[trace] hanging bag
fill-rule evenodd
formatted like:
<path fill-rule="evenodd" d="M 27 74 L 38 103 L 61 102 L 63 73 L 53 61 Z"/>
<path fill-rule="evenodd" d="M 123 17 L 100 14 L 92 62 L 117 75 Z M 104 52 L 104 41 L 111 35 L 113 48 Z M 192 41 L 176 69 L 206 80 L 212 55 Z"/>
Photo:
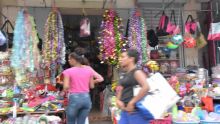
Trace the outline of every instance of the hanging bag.
<path fill-rule="evenodd" d="M 178 19 L 178 25 L 177 23 L 176 27 L 173 32 L 173 37 L 172 35 L 171 40 L 174 44 L 179 45 L 184 41 L 182 34 L 180 34 L 180 29 L 179 25 L 180 21 L 180 15 L 182 14 L 181 11 L 180 11 Z"/>
<path fill-rule="evenodd" d="M 3 33 L 6 38 L 6 43 L 4 45 L 0 46 L 0 51 L 7 51 L 8 48 L 12 48 L 13 40 L 13 33 L 10 32 L 9 31 L 9 25 L 11 27 L 12 31 L 13 32 L 14 28 L 14 27 L 11 22 L 7 19 L 4 23 L 2 27 L 1 28 L 2 33 Z"/>
<path fill-rule="evenodd" d="M 196 39 L 196 47 L 198 48 L 202 48 L 206 46 L 207 44 L 207 42 L 204 36 L 201 31 L 200 23 L 198 21 L 197 23 L 198 31 L 198 35 Z"/>
<path fill-rule="evenodd" d="M 185 23 L 185 30 L 184 41 L 183 43 L 185 48 L 194 48 L 196 45 L 196 41 L 194 37 L 195 33 L 196 35 L 197 24 L 194 20 L 192 16 L 193 15 L 188 15 L 187 19 Z M 191 19 L 191 21 L 188 20 Z"/>
<path fill-rule="evenodd" d="M 170 19 L 167 26 L 166 32 L 170 34 L 171 35 L 173 35 L 176 28 L 177 27 L 175 17 L 175 13 L 173 9 L 171 12 L 171 14 Z M 172 20 L 173 18 L 173 22 Z"/>
<path fill-rule="evenodd" d="M 196 33 L 197 25 L 197 24 L 193 18 L 192 15 L 188 15 L 187 19 L 185 23 L 185 33 L 191 33 L 189 34 L 194 35 Z M 191 21 L 188 20 L 191 19 Z"/>
<path fill-rule="evenodd" d="M 4 45 L 6 42 L 6 38 L 3 34 L 1 30 L 0 33 L 0 46 Z"/>
<path fill-rule="evenodd" d="M 217 12 L 214 16 L 216 17 L 213 17 L 211 13 L 211 19 L 210 18 L 211 22 L 209 28 L 208 38 L 206 39 L 214 41 L 220 40 L 220 22 L 215 22 L 219 20 L 219 16 Z"/>
<path fill-rule="evenodd" d="M 208 36 L 208 40 L 212 40 L 217 41 L 215 40 L 220 40 L 220 22 L 215 22 L 217 23 L 212 23 L 211 22 Z"/>
<path fill-rule="evenodd" d="M 167 15 L 166 15 L 164 11 L 163 10 L 162 16 L 160 18 L 159 24 L 157 32 L 158 37 L 159 36 L 166 36 L 170 34 L 166 32 L 167 27 L 169 19 Z"/>
<path fill-rule="evenodd" d="M 152 10 L 151 12 L 151 29 L 147 31 L 147 38 L 149 42 L 148 42 L 151 47 L 156 47 L 157 46 L 159 41 L 157 36 L 154 30 L 153 29 L 153 22 L 152 18 L 153 20 L 152 14 Z"/>

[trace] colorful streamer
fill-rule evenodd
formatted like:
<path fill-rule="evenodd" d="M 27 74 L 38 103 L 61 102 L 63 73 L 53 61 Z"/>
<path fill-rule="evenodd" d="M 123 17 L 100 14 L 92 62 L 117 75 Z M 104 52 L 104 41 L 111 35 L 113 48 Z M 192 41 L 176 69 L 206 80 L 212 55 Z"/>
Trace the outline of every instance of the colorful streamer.
<path fill-rule="evenodd" d="M 101 24 L 100 30 L 99 45 L 102 62 L 105 63 L 103 62 L 109 63 L 113 65 L 118 65 L 118 60 L 121 53 L 126 47 L 126 42 L 124 37 L 122 34 L 122 19 L 118 17 L 118 15 L 114 10 L 110 9 L 111 10 L 106 10 L 103 16 L 103 20 Z"/>
<path fill-rule="evenodd" d="M 130 22 L 129 20 L 128 38 L 128 42 L 129 48 L 134 49 L 136 49 L 139 53 L 139 58 L 138 65 L 141 66 L 142 66 L 147 62 L 148 58 L 147 41 L 146 30 L 146 26 L 144 20 L 141 16 L 140 11 L 136 9 L 132 10 L 129 18 Z"/>
<path fill-rule="evenodd" d="M 64 36 L 64 32 L 62 19 L 61 15 L 59 11 L 55 9 L 54 9 L 49 13 L 45 26 L 45 36 L 43 44 L 43 53 L 42 57 L 43 59 L 43 63 L 47 66 L 45 66 L 45 71 L 48 71 L 46 68 L 49 68 L 50 74 L 50 78 L 52 83 L 55 83 L 55 75 L 57 71 L 59 71 L 62 64 L 65 64 L 65 49 Z M 59 73 L 61 72 L 57 72 Z"/>
<path fill-rule="evenodd" d="M 30 71 L 31 74 L 33 71 L 39 67 L 40 58 L 39 51 L 37 45 L 39 41 L 38 37 L 37 36 L 37 32 L 35 27 L 36 25 L 33 18 L 27 11 L 23 10 L 22 10 L 18 12 L 17 19 L 16 19 L 14 32 L 13 43 L 12 54 L 10 59 L 11 61 L 11 65 L 14 70 L 15 74 L 15 80 L 17 84 L 21 86 L 21 85 L 24 86 L 23 83 L 28 82 L 28 78 L 27 75 Z"/>

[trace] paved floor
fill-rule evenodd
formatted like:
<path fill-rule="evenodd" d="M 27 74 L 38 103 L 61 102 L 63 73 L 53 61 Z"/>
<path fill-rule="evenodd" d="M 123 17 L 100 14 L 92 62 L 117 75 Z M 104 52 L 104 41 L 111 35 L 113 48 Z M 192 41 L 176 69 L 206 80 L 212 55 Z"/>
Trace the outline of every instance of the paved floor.
<path fill-rule="evenodd" d="M 112 121 L 92 121 L 94 122 L 90 122 L 89 124 L 112 124 Z"/>
<path fill-rule="evenodd" d="M 112 116 L 106 116 L 102 114 L 99 110 L 95 109 L 94 109 L 90 112 L 89 119 L 90 120 L 89 124 L 112 124 L 111 117 Z"/>

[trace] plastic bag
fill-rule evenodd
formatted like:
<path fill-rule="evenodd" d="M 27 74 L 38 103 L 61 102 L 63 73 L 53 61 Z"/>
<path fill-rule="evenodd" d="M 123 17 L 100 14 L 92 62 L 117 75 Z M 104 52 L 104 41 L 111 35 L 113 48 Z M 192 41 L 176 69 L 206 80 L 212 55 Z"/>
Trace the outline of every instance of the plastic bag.
<path fill-rule="evenodd" d="M 208 36 L 208 40 L 220 40 L 220 22 L 216 22 L 218 23 L 211 23 Z"/>
<path fill-rule="evenodd" d="M 87 18 L 83 18 L 80 23 L 80 37 L 86 37 L 90 36 L 91 32 L 90 31 L 90 20 Z"/>

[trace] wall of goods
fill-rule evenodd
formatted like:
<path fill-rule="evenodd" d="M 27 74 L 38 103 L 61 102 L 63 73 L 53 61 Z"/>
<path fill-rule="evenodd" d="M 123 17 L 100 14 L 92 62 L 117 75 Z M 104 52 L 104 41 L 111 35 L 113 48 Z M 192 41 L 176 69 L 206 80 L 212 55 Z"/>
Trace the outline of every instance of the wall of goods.
<path fill-rule="evenodd" d="M 173 106 L 171 111 L 165 112 L 168 114 L 160 113 L 162 118 L 171 113 L 172 118 L 159 119 L 157 118 L 150 123 L 163 122 L 189 123 L 212 122 L 220 123 L 220 118 L 219 111 L 220 105 L 213 106 L 220 94 L 219 87 L 219 79 L 220 67 L 218 66 L 212 68 L 213 73 L 210 79 L 206 69 L 190 66 L 184 68 L 180 66 L 183 60 L 180 57 L 180 47 L 191 48 L 196 47 L 200 49 L 206 46 L 207 42 L 201 31 L 199 23 L 189 14 L 185 23 L 180 23 L 180 17 L 177 17 L 177 23 L 173 11 L 171 13 L 171 17 L 167 16 L 165 11 L 161 14 L 157 29 L 147 29 L 145 22 L 140 9 L 136 8 L 131 9 L 126 30 L 122 24 L 122 20 L 116 10 L 111 8 L 103 12 L 102 20 L 99 33 L 97 37 L 97 41 L 99 45 L 101 63 L 106 63 L 115 67 L 119 68 L 118 60 L 122 52 L 129 48 L 136 49 L 139 53 L 139 59 L 138 64 L 144 71 L 153 75 L 159 72 L 168 78 L 164 82 L 168 88 L 174 91 L 175 96 L 179 95 L 181 100 L 176 103 L 162 102 Z M 0 35 L 0 46 L 7 46 L 3 51 L 1 48 L 0 65 L 0 114 L 3 124 L 18 122 L 30 124 L 43 121 L 47 123 L 64 123 L 65 119 L 60 118 L 65 118 L 64 109 L 67 102 L 67 98 L 65 93 L 56 89 L 55 84 L 59 83 L 60 79 L 57 75 L 63 72 L 62 66 L 66 63 L 65 59 L 66 51 L 66 45 L 64 41 L 64 28 L 61 14 L 57 8 L 53 7 L 49 13 L 44 26 L 44 32 L 43 47 L 41 51 L 38 47 L 39 39 L 34 18 L 28 11 L 28 9 L 22 9 L 18 11 L 15 26 L 14 25 L 13 35 L 8 33 L 6 29 L 2 28 Z M 113 118 L 115 124 L 120 117 L 120 111 L 117 107 L 115 101 L 115 89 L 117 85 L 118 81 L 113 81 L 110 87 L 108 85 L 101 95 L 100 108 L 106 114 L 111 114 Z M 80 22 L 80 37 L 86 37 L 90 36 L 90 20 L 86 17 Z M 163 110 L 169 110 L 166 106 Z M 181 27 L 185 29 L 182 31 Z"/>
<path fill-rule="evenodd" d="M 165 10 L 161 15 L 157 29 L 142 30 L 146 28 L 140 12 L 138 9 L 133 9 L 130 13 L 127 29 L 127 41 L 121 43 L 127 43 L 127 48 L 132 48 L 137 49 L 140 53 L 138 65 L 146 71 L 150 72 L 152 76 L 148 79 L 150 87 L 156 88 L 161 91 L 161 94 L 154 93 L 155 96 L 147 95 L 144 99 L 148 99 L 145 103 L 147 110 L 156 115 L 150 123 L 152 124 L 165 123 L 186 123 L 184 124 L 193 123 L 220 123 L 219 102 L 218 98 L 220 94 L 218 77 L 219 69 L 219 65 L 214 67 L 211 69 L 213 73 L 211 77 L 208 76 L 208 70 L 194 65 L 185 67 L 181 67 L 183 60 L 180 56 L 181 47 L 186 48 L 194 48 L 203 49 L 207 44 L 207 40 L 203 34 L 198 21 L 196 21 L 192 15 L 187 15 L 187 19 L 184 23 L 179 23 L 181 17 L 177 17 L 177 23 L 172 13 L 170 17 L 167 16 Z M 114 92 L 118 81 L 112 83 L 111 88 L 107 87 L 102 94 L 103 100 L 99 103 L 103 103 L 102 109 L 105 114 L 110 114 L 113 118 L 114 123 L 117 124 L 120 117 L 120 109 L 117 108 L 116 103 L 116 98 Z M 111 39 L 106 41 L 105 37 L 113 39 L 117 38 L 111 38 L 112 33 L 108 32 L 108 34 L 99 41 L 102 54 L 103 61 L 115 65 L 118 57 L 116 52 L 120 50 L 112 47 L 116 44 L 108 46 L 104 43 L 112 44 Z M 160 113 L 160 118 L 158 116 L 156 103 L 164 103 L 164 107 L 160 106 L 164 111 Z M 152 83 L 150 82 L 154 76 L 159 74 L 156 72 L 160 72 L 167 79 L 159 78 Z M 113 25 L 113 19 L 112 21 L 105 19 L 109 15 L 103 15 L 104 21 L 103 25 L 107 25 L 106 22 Z M 174 90 L 174 94 L 166 92 L 166 96 L 162 97 L 161 98 L 163 90 L 168 91 Z M 103 28 L 101 36 L 105 35 L 106 28 Z M 161 82 L 168 85 L 161 89 Z M 111 105 L 107 105 L 106 101 L 111 101 Z M 177 95 L 180 99 L 175 102 L 174 98 L 177 98 Z M 152 101 L 157 101 L 154 106 Z M 172 96 L 171 100 L 167 99 Z M 210 36 L 213 32 L 209 32 Z M 143 53 L 143 49 L 147 49 Z M 181 10 L 179 15 L 182 15 Z M 114 28 L 107 28 L 112 30 Z M 123 46 L 121 50 L 125 49 Z M 151 110 L 153 106 L 154 110 Z"/>

